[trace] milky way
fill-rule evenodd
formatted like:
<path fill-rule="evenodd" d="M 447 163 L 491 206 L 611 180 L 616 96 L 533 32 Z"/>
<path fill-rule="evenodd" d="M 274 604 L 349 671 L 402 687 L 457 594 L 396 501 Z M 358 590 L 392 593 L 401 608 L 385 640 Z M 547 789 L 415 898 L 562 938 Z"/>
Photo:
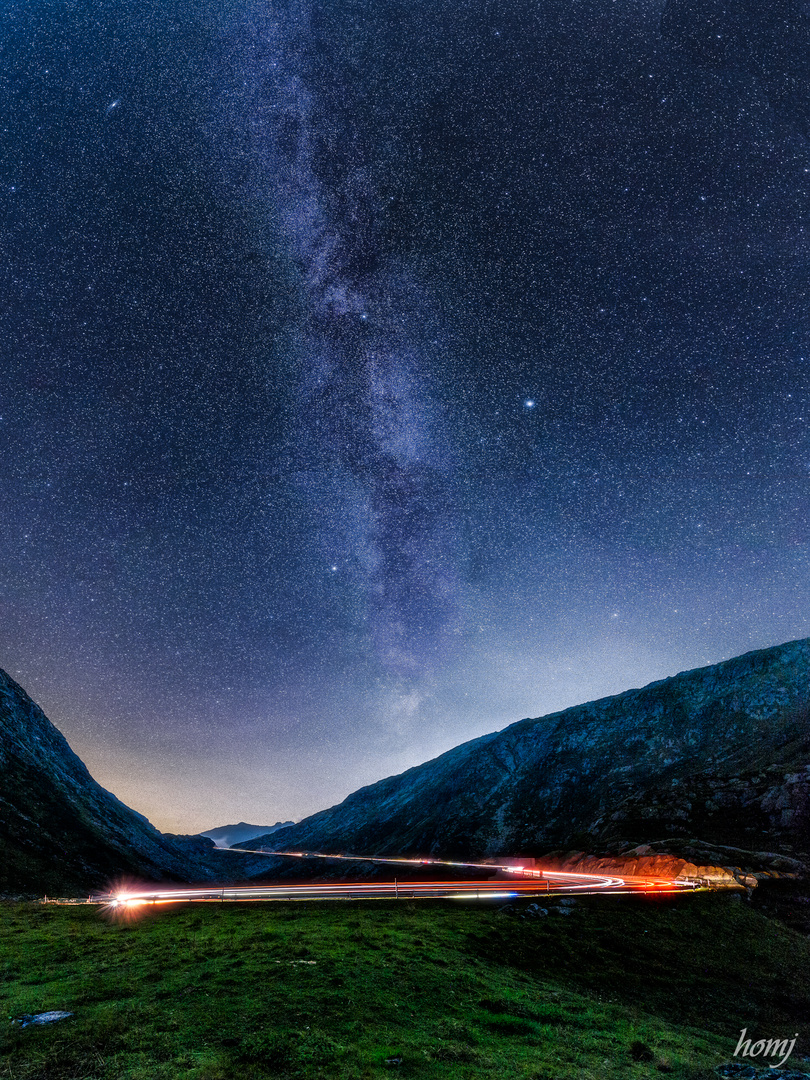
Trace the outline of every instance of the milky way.
<path fill-rule="evenodd" d="M 250 180 L 242 195 L 271 218 L 296 272 L 300 305 L 295 352 L 300 371 L 286 469 L 317 516 L 324 562 L 332 574 L 350 575 L 362 592 L 361 615 L 385 671 L 404 677 L 422 674 L 441 650 L 453 614 L 452 461 L 431 401 L 425 359 L 424 323 L 435 322 L 425 298 L 383 249 L 377 226 L 383 196 L 375 188 L 354 88 L 318 55 L 311 8 L 304 4 L 273 11 L 262 5 L 230 28 L 228 56 L 238 56 L 236 100 L 241 107 L 229 115 L 230 126 L 249 133 Z"/>
<path fill-rule="evenodd" d="M 0 665 L 31 692 L 104 784 L 166 829 L 303 816 L 380 777 L 504 724 L 807 633 L 810 331 L 807 296 L 810 177 L 807 13 L 803 5 L 588 0 L 527 3 L 195 3 L 149 7 L 79 0 L 70 5 L 11 3 L 2 32 L 3 174 L 0 441 L 2 476 Z"/>

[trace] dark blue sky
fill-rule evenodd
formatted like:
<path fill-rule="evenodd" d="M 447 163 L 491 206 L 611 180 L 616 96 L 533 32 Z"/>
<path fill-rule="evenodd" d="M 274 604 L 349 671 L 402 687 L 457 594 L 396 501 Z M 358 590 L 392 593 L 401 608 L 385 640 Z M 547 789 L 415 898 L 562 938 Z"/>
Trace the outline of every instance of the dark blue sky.
<path fill-rule="evenodd" d="M 2 265 L 0 423 L 0 665 L 27 687 L 103 784 L 166 830 L 191 831 L 229 821 L 302 817 L 365 784 L 502 725 L 807 633 L 810 452 L 808 285 L 810 58 L 807 4 L 730 0 L 372 3 L 26 3 L 5 4 L 0 39 Z"/>

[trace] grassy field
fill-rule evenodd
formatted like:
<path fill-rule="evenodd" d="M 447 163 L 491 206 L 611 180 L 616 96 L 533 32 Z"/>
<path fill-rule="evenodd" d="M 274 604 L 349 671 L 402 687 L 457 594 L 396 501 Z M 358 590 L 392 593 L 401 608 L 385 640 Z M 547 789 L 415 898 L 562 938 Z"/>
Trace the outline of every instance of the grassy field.
<path fill-rule="evenodd" d="M 695 1078 L 714 1075 L 713 1068 L 731 1058 L 742 1027 L 760 1037 L 800 1037 L 790 1064 L 795 1070 L 808 1045 L 810 1006 L 810 944 L 807 938 L 730 895 L 700 894 L 656 902 L 610 897 L 579 901 L 570 913 L 524 918 L 463 902 L 209 904 L 157 909 L 130 923 L 104 920 L 97 909 L 5 904 L 0 907 L 0 974 L 2 981 L 0 1080 L 256 1080 L 267 1077 L 373 1078 L 383 1076 L 460 1078 Z M 9 1018 L 48 1010 L 68 1010 L 75 1016 L 50 1026 L 19 1028 Z"/>

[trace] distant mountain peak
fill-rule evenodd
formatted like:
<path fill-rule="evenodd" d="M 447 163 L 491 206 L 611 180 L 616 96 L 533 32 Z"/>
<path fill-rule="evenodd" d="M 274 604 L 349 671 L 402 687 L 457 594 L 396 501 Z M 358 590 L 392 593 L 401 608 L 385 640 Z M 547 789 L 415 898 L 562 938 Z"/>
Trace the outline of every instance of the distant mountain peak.
<path fill-rule="evenodd" d="M 273 826 L 252 825 L 243 821 L 233 825 L 227 825 L 208 830 L 199 834 L 212 839 L 218 847 L 227 848 L 237 844 L 243 843 L 260 835 L 269 835 L 283 828 L 291 826 L 295 823 L 291 821 L 278 821 Z"/>

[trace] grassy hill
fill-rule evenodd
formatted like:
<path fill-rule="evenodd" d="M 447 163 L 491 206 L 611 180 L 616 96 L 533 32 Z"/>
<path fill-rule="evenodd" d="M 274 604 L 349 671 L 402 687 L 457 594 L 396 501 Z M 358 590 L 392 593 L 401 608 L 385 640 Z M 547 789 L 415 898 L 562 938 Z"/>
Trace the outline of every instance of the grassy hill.
<path fill-rule="evenodd" d="M 801 1053 L 810 1053 L 810 940 L 756 907 L 755 900 L 705 893 L 659 901 L 594 897 L 532 917 L 523 904 L 509 910 L 447 902 L 203 905 L 153 910 L 134 923 L 111 922 L 94 909 L 5 904 L 0 919 L 0 956 L 3 969 L 0 1075 L 26 1080 L 260 1080 L 273 1077 L 363 1080 L 390 1075 L 447 1080 L 542 1080 L 671 1077 L 692 1080 L 717 1076 L 716 1067 L 731 1060 L 742 1027 L 762 1037 L 800 1037 L 789 1065 L 798 1068 Z M 5 1018 L 52 1009 L 72 1011 L 74 1017 L 48 1027 L 16 1028 Z"/>

